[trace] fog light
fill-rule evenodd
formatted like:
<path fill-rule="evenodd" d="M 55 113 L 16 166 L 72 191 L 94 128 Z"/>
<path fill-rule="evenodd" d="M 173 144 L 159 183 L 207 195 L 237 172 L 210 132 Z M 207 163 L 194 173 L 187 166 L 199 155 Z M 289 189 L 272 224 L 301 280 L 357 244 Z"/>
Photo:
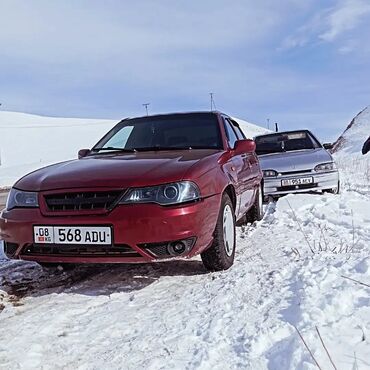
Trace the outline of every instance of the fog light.
<path fill-rule="evenodd" d="M 169 246 L 169 250 L 170 254 L 175 255 L 180 255 L 185 252 L 186 248 L 185 244 L 182 242 L 176 242 Z"/>
<path fill-rule="evenodd" d="M 138 247 L 143 248 L 147 252 L 148 252 L 152 255 L 157 258 L 163 258 L 178 257 L 183 256 L 189 253 L 195 244 L 196 238 L 191 236 L 190 238 L 168 242 L 159 243 L 139 244 Z"/>

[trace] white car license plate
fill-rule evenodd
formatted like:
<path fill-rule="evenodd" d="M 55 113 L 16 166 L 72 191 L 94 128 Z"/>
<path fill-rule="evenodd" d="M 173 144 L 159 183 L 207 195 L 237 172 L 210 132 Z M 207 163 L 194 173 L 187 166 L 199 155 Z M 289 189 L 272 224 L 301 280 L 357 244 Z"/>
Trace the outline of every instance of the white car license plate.
<path fill-rule="evenodd" d="M 112 241 L 112 231 L 110 227 L 97 227 L 53 226 L 34 226 L 34 242 L 38 244 L 77 244 L 94 245 L 92 244 L 101 245 L 111 245 Z"/>
<path fill-rule="evenodd" d="M 304 177 L 306 178 L 302 178 L 292 179 L 282 180 L 282 186 L 292 186 L 299 185 L 310 184 L 314 182 L 314 181 L 313 177 Z"/>

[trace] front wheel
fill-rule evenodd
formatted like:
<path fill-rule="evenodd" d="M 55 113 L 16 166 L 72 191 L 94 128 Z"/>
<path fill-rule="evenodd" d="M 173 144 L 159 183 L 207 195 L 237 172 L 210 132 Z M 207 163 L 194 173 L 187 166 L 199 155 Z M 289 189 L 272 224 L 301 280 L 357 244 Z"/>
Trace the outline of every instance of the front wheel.
<path fill-rule="evenodd" d="M 331 189 L 328 189 L 327 192 L 334 194 L 339 194 L 340 190 L 340 182 L 339 180 L 337 186 Z"/>
<path fill-rule="evenodd" d="M 202 253 L 201 256 L 205 268 L 210 271 L 216 271 L 225 270 L 231 267 L 234 261 L 236 240 L 235 214 L 233 205 L 230 198 L 227 194 L 224 194 L 222 198 L 220 210 L 214 234 L 214 239 L 211 247 Z"/>

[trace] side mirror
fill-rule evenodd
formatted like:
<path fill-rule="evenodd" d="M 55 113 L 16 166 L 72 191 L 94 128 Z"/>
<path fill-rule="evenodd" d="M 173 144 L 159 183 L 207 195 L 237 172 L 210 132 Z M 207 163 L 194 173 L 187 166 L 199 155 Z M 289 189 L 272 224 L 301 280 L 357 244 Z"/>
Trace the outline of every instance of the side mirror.
<path fill-rule="evenodd" d="M 235 155 L 239 155 L 245 153 L 251 153 L 255 151 L 256 147 L 254 140 L 245 139 L 243 140 L 238 140 L 235 144 L 234 153 Z"/>
<path fill-rule="evenodd" d="M 78 159 L 84 158 L 85 157 L 90 153 L 90 149 L 80 149 L 78 152 Z"/>
<path fill-rule="evenodd" d="M 333 144 L 331 143 L 324 143 L 323 145 L 324 149 L 329 150 L 331 150 L 333 148 Z"/>

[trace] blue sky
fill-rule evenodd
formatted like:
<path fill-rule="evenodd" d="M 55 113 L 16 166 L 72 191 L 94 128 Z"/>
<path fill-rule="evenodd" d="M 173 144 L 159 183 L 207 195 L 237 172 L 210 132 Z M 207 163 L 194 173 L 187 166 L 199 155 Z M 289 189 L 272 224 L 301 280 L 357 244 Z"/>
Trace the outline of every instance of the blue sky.
<path fill-rule="evenodd" d="M 150 113 L 174 111 L 209 109 L 209 91 L 214 93 L 217 108 L 235 116 L 263 125 L 277 121 L 282 129 L 310 128 L 322 139 L 334 139 L 355 114 L 370 103 L 370 0 L 240 0 L 230 1 L 208 0 L 151 1 L 85 0 L 65 1 L 47 0 L 0 0 L 0 95 L 1 109 L 57 116 L 109 118 L 121 118 L 145 113 L 142 103 L 150 102 Z"/>

